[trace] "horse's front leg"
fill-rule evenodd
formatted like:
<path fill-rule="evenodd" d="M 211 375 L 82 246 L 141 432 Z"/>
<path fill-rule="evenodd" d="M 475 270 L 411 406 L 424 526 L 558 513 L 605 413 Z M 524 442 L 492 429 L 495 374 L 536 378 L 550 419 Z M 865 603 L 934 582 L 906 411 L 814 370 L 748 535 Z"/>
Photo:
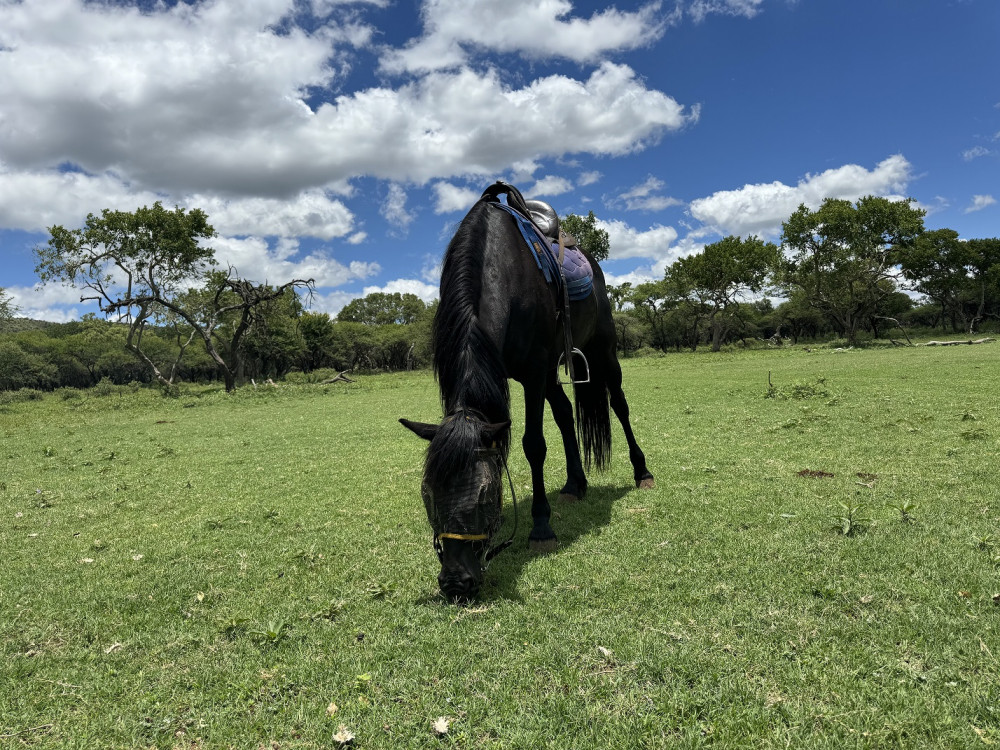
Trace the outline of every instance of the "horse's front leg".
<path fill-rule="evenodd" d="M 576 501 L 583 498 L 587 489 L 587 482 L 576 437 L 572 404 L 558 381 L 558 371 L 550 371 L 546 386 L 546 395 L 555 421 L 561 433 L 566 458 L 567 480 L 560 492 L 560 500 Z"/>
<path fill-rule="evenodd" d="M 557 546 L 557 538 L 550 525 L 551 509 L 545 492 L 543 468 L 546 455 L 546 443 L 544 438 L 542 421 L 543 417 L 545 394 L 544 384 L 542 382 L 524 385 L 525 407 L 525 431 L 522 440 L 523 449 L 531 470 L 532 484 L 532 513 L 533 525 L 529 537 L 530 548 L 534 551 L 547 551 Z"/>

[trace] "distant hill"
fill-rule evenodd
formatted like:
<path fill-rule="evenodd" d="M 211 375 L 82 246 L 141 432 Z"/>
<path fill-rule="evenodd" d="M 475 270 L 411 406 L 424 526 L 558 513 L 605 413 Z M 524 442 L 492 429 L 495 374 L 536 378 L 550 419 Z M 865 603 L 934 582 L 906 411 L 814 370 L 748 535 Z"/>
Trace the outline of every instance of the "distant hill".
<path fill-rule="evenodd" d="M 10 320 L 0 324 L 0 333 L 13 333 L 30 330 L 38 330 L 47 328 L 58 324 L 48 321 L 19 317 L 15 317 Z"/>

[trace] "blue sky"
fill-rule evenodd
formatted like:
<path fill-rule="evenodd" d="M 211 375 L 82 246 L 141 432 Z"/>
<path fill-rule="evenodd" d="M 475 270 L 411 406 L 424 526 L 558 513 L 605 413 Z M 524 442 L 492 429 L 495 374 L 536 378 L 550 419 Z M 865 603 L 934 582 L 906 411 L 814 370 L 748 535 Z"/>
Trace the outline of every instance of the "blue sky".
<path fill-rule="evenodd" d="M 612 250 L 604 269 L 613 283 L 659 278 L 670 262 L 730 233 L 778 239 L 781 223 L 801 202 L 815 207 L 826 197 L 854 199 L 868 194 L 914 198 L 927 212 L 927 228 L 951 227 L 967 238 L 1000 236 L 1000 79 L 995 40 L 1000 36 L 1000 3 L 992 0 L 675 0 L 609 3 L 560 0 L 210 0 L 195 3 L 58 0 L 0 0 L 0 283 L 26 316 L 61 321 L 92 311 L 73 289 L 35 287 L 33 245 L 45 242 L 49 225 L 77 226 L 103 207 L 128 210 L 157 201 L 205 209 L 220 235 L 213 243 L 218 258 L 258 282 L 316 277 L 315 309 L 334 313 L 349 300 L 372 291 L 413 292 L 430 301 L 436 294 L 440 257 L 455 226 L 484 187 L 500 177 L 551 203 L 560 214 L 594 212 L 611 236 Z"/>

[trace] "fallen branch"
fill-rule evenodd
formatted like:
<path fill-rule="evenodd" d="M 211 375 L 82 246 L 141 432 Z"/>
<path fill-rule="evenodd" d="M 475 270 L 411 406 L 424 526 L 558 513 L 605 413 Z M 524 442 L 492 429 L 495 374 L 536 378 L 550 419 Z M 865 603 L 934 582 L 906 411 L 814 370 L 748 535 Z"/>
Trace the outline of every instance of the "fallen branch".
<path fill-rule="evenodd" d="M 345 382 L 352 383 L 356 381 L 346 376 L 346 373 L 351 370 L 346 370 L 341 372 L 335 377 L 324 380 L 319 384 L 329 384 L 337 382 Z"/>
<path fill-rule="evenodd" d="M 993 342 L 995 339 L 987 337 L 974 340 L 959 340 L 941 341 L 933 340 L 925 343 L 924 346 L 942 346 L 965 345 L 972 345 Z"/>

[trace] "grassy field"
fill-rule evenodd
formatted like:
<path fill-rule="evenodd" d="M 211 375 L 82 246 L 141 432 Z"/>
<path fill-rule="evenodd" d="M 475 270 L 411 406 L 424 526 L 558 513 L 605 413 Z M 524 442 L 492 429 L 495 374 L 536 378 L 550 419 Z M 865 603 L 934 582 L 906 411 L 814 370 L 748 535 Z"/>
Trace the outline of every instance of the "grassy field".
<path fill-rule="evenodd" d="M 357 382 L 223 393 L 203 390 L 167 400 L 152 392 L 60 393 L 0 405 L 0 747 L 334 748 L 351 733 L 355 748 L 968 747 L 1000 743 L 1000 366 L 1000 344 L 973 347 L 688 354 L 623 363 L 635 428 L 658 484 L 654 491 L 635 491 L 620 429 L 612 471 L 593 477 L 586 501 L 553 506 L 561 547 L 545 557 L 528 554 L 526 515 L 515 546 L 495 560 L 477 605 L 461 608 L 444 603 L 436 588 L 437 567 L 418 490 L 424 444 L 395 422 L 399 416 L 430 421 L 440 415 L 435 385 L 427 372 L 362 378 Z M 553 496 L 564 478 L 556 430 L 550 423 L 547 474 Z M 530 492 L 526 461 L 517 449 L 510 464 L 519 496 Z M 520 389 L 515 387 L 515 426 L 521 425 Z"/>

